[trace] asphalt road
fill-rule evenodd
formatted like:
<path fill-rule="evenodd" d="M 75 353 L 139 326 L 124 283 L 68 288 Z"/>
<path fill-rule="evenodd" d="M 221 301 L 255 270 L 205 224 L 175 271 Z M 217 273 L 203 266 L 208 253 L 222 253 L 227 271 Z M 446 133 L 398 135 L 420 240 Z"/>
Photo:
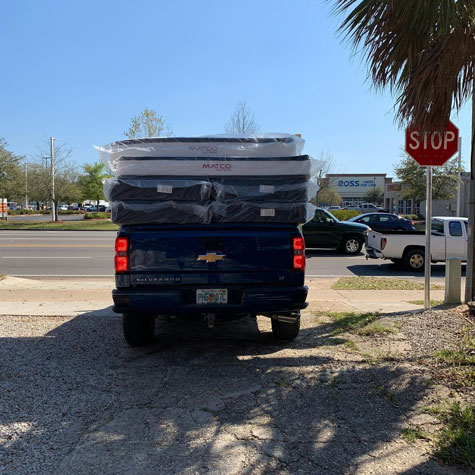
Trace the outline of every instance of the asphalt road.
<path fill-rule="evenodd" d="M 0 273 L 15 276 L 33 276 L 37 277 L 54 276 L 84 276 L 109 277 L 113 275 L 113 264 L 115 231 L 0 231 Z M 338 276 L 422 277 L 422 274 L 415 274 L 399 268 L 385 260 L 366 260 L 363 253 L 350 257 L 331 251 L 322 250 L 320 251 L 307 251 L 307 276 L 327 277 Z M 443 278 L 445 274 L 445 264 L 432 265 L 432 277 Z M 465 265 L 461 270 L 465 271 Z"/>
<path fill-rule="evenodd" d="M 0 273 L 15 276 L 113 276 L 114 239 L 116 231 L 0 231 Z"/>

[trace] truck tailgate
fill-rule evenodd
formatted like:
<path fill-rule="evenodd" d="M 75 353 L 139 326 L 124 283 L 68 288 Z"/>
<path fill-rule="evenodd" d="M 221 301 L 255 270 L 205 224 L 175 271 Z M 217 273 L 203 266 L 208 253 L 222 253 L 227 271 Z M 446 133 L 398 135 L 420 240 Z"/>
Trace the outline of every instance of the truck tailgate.
<path fill-rule="evenodd" d="M 182 226 L 163 226 L 134 226 L 129 232 L 130 274 L 130 285 L 136 286 L 147 285 L 191 285 L 202 284 L 206 285 L 223 284 L 292 284 L 293 273 L 293 237 L 300 235 L 297 226 L 277 225 L 248 226 L 244 225 Z"/>

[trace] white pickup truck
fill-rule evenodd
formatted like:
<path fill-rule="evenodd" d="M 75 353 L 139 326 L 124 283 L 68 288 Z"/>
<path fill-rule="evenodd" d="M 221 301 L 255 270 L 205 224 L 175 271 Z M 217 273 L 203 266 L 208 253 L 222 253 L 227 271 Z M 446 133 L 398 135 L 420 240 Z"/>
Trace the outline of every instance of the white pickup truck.
<path fill-rule="evenodd" d="M 370 231 L 365 238 L 367 258 L 375 258 L 388 259 L 397 264 L 401 264 L 413 271 L 423 271 L 425 254 L 425 231 L 418 231 L 404 232 L 396 231 L 381 233 Z M 466 261 L 468 230 L 468 218 L 440 217 L 434 217 L 431 222 L 431 262 L 443 262 L 450 257 L 456 257 Z"/>

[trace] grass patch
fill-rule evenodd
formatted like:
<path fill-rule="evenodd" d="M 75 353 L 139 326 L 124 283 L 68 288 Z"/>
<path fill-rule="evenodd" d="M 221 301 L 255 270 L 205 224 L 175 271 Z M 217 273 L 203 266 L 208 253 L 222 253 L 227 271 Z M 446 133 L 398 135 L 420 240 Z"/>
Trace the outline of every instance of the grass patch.
<path fill-rule="evenodd" d="M 475 469 L 475 405 L 463 407 L 457 402 L 446 402 L 444 407 L 440 409 L 438 416 L 444 424 L 444 427 L 438 436 L 436 441 L 437 455 L 446 463 L 463 465 Z"/>
<path fill-rule="evenodd" d="M 344 345 L 348 350 L 355 351 L 359 351 L 359 348 L 357 344 L 352 340 L 346 340 L 344 344 Z"/>
<path fill-rule="evenodd" d="M 80 220 L 81 221 L 49 222 L 10 222 L 4 222 L 0 221 L 0 230 L 76 230 L 118 230 L 119 226 L 107 220 L 90 220 L 86 221 Z"/>
<path fill-rule="evenodd" d="M 356 277 L 343 277 L 333 284 L 332 288 L 338 290 L 424 290 L 424 284 L 419 282 L 402 279 L 390 278 L 357 277 Z M 436 284 L 432 284 L 430 289 L 443 289 L 444 286 Z"/>
<path fill-rule="evenodd" d="M 0 281 L 6 279 L 6 275 L 4 274 L 0 274 Z"/>
<path fill-rule="evenodd" d="M 85 220 L 94 219 L 108 219 L 110 215 L 109 213 L 103 212 L 92 212 L 84 214 L 84 218 Z"/>
<path fill-rule="evenodd" d="M 402 438 L 406 440 L 409 443 L 414 443 L 418 440 L 423 439 L 428 439 L 429 437 L 423 432 L 420 429 L 416 428 L 405 428 L 402 434 Z"/>
<path fill-rule="evenodd" d="M 345 332 L 357 330 L 366 326 L 379 318 L 378 314 L 372 312 L 359 314 L 352 312 L 331 312 L 327 314 L 332 320 L 332 324 L 334 328 L 332 333 L 335 334 L 345 333 Z"/>
<path fill-rule="evenodd" d="M 443 305 L 444 301 L 440 300 L 432 300 L 431 298 L 430 303 L 431 306 L 436 306 Z M 415 300 L 409 301 L 407 302 L 415 305 L 424 305 L 425 303 L 426 302 L 422 299 L 418 300 Z"/>
<path fill-rule="evenodd" d="M 444 362 L 452 366 L 449 374 L 444 376 L 457 386 L 466 387 L 475 387 L 475 332 L 466 332 L 464 337 L 459 343 L 457 348 L 450 350 L 445 349 L 439 350 L 434 353 L 434 357 L 440 362 Z"/>
<path fill-rule="evenodd" d="M 357 333 L 362 336 L 372 336 L 379 335 L 387 333 L 396 333 L 397 330 L 395 328 L 384 325 L 379 322 L 375 322 L 371 324 L 370 324 L 363 328 L 359 329 Z"/>

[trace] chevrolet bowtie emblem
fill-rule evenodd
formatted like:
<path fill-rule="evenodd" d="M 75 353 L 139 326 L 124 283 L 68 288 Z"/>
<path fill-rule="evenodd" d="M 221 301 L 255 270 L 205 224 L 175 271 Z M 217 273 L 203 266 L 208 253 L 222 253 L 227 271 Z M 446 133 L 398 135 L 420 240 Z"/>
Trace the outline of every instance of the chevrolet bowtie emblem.
<path fill-rule="evenodd" d="M 223 259 L 224 259 L 225 255 L 221 254 L 212 253 L 208 253 L 205 255 L 199 255 L 197 259 L 199 261 L 206 261 L 209 263 L 214 263 Z"/>

